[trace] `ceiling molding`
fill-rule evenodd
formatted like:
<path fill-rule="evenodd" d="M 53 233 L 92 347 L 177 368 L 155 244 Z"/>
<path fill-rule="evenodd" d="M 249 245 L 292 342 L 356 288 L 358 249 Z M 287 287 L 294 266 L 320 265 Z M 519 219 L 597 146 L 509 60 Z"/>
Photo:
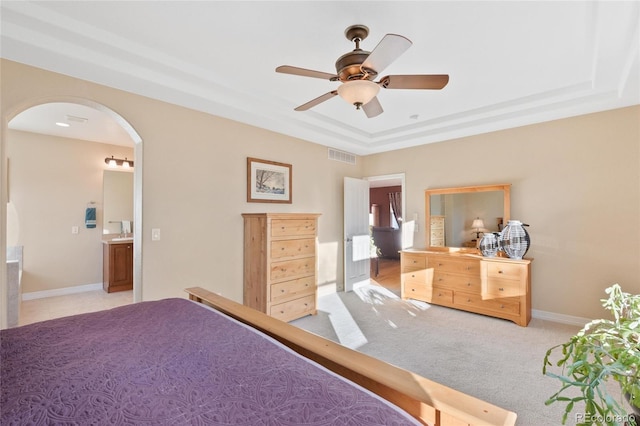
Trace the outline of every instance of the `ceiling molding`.
<path fill-rule="evenodd" d="M 172 12 L 150 2 L 135 5 L 137 11 L 147 13 L 137 20 L 125 13 L 126 3 L 93 2 L 72 7 L 70 2 L 2 2 L 2 57 L 68 75 L 362 155 L 440 141 L 615 108 L 640 104 L 640 4 L 636 2 L 576 2 L 549 2 L 480 2 L 476 4 L 453 2 L 407 2 L 406 8 L 442 17 L 452 30 L 440 29 L 438 40 L 448 40 L 447 48 L 433 42 L 434 36 L 416 13 L 398 17 L 369 13 L 365 2 L 342 2 L 341 12 L 360 5 L 371 28 L 380 27 L 383 32 L 405 32 L 415 44 L 388 69 L 392 73 L 407 73 L 407 69 L 428 73 L 451 72 L 450 84 L 441 91 L 384 91 L 380 96 L 385 112 L 377 119 L 368 119 L 338 98 L 301 114 L 292 109 L 306 101 L 306 94 L 331 90 L 337 84 L 294 76 L 276 75 L 273 64 L 290 63 L 304 68 L 310 52 L 331 66 L 336 51 L 348 51 L 353 46 L 345 39 L 335 44 L 337 22 L 317 22 L 321 39 L 283 27 L 265 34 L 262 27 L 243 26 L 238 34 L 218 33 L 215 25 L 202 29 L 202 39 L 178 40 L 201 55 L 187 58 L 163 33 L 157 36 L 167 43 L 150 44 L 144 40 L 153 40 L 154 20 Z M 229 14 L 230 21 L 244 15 L 241 3 L 193 2 L 191 12 Z M 289 20 L 279 16 L 273 22 L 294 22 L 315 11 L 320 18 L 336 5 L 321 2 L 286 8 Z M 189 22 L 176 12 L 170 33 L 179 37 L 200 21 Z M 504 21 L 511 23 L 511 34 L 490 26 L 497 5 L 504 13 Z M 537 28 L 536 16 L 546 17 L 545 26 L 533 34 L 513 32 L 514 25 Z M 255 15 L 270 8 L 284 8 L 288 2 L 252 4 Z M 308 48 L 297 53 L 290 37 L 302 37 Z M 474 61 L 479 52 L 462 50 L 475 45 L 483 45 L 482 62 Z M 478 15 L 474 21 L 459 14 L 468 7 Z M 213 48 L 230 56 L 210 58 L 207 53 Z M 380 38 L 378 32 L 365 42 L 370 50 Z M 119 17 L 120 27 L 111 29 L 106 23 Z M 455 26 L 464 22 L 467 34 Z M 522 21 L 526 11 L 533 22 Z M 441 65 L 429 67 L 432 59 Z"/>

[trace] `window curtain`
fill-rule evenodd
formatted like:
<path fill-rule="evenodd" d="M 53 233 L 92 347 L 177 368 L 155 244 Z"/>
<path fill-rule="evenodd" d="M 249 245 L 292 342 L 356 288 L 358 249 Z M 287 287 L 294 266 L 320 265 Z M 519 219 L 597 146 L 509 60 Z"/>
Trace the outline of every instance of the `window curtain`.
<path fill-rule="evenodd" d="M 403 212 L 402 211 L 402 207 L 401 192 L 392 192 L 388 194 L 389 196 L 389 200 L 395 219 L 399 226 L 401 226 L 403 220 L 402 216 Z"/>

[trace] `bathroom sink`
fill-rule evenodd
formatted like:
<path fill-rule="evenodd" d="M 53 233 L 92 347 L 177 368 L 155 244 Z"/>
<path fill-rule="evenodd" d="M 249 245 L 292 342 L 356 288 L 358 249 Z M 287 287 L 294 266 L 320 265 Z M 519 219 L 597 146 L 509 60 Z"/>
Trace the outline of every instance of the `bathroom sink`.
<path fill-rule="evenodd" d="M 114 237 L 116 238 L 112 238 L 111 241 L 133 241 L 133 237 Z"/>

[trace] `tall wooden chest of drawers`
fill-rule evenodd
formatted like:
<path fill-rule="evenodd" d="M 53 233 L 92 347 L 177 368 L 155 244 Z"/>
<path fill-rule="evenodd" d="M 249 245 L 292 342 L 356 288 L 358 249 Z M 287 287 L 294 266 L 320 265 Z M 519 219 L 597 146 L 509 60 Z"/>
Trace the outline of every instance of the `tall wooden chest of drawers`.
<path fill-rule="evenodd" d="M 446 246 L 445 241 L 445 216 L 437 215 L 430 215 L 430 246 L 435 247 L 442 247 Z"/>
<path fill-rule="evenodd" d="M 284 214 L 266 213 L 242 214 L 244 221 L 244 286 L 243 303 L 248 306 L 284 321 L 289 321 L 311 314 L 316 314 L 317 262 L 316 250 L 317 222 L 318 214 L 288 213 Z"/>
<path fill-rule="evenodd" d="M 532 261 L 527 259 L 517 260 L 501 257 L 489 258 L 474 254 L 440 251 L 406 250 L 401 252 L 401 295 L 403 299 L 412 299 L 510 320 L 522 326 L 527 326 L 531 318 L 530 266 Z"/>

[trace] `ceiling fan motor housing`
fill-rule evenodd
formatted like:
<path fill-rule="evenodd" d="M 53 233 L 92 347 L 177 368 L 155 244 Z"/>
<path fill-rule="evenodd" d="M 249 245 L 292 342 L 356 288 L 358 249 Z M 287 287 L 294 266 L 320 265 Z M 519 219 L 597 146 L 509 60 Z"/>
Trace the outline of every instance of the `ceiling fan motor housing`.
<path fill-rule="evenodd" d="M 370 52 L 360 49 L 359 43 L 367 37 L 369 33 L 369 27 L 362 25 L 352 25 L 345 30 L 345 37 L 357 45 L 354 50 L 343 55 L 336 61 L 336 70 L 339 80 L 343 82 L 354 80 L 359 80 L 364 79 L 373 80 L 378 74 L 373 70 L 367 70 L 364 73 L 361 66 L 370 54 Z"/>
<path fill-rule="evenodd" d="M 336 71 L 340 81 L 344 82 L 352 80 L 366 79 L 373 80 L 378 74 L 372 70 L 366 70 L 371 72 L 364 73 L 361 68 L 361 65 L 366 59 L 369 56 L 370 52 L 358 49 L 341 56 L 336 62 Z"/>

